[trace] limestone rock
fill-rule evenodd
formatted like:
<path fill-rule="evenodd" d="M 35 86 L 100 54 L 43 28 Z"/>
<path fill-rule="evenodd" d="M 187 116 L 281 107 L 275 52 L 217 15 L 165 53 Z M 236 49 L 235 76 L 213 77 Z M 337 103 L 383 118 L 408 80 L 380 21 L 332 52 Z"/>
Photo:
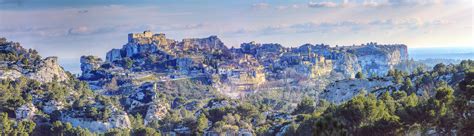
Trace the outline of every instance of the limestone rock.
<path fill-rule="evenodd" d="M 115 128 L 125 129 L 126 128 L 131 128 L 131 124 L 129 119 L 127 113 L 123 112 L 119 112 L 117 113 L 112 113 L 111 117 L 105 122 L 101 121 L 89 120 L 91 119 L 77 118 L 69 117 L 67 116 L 62 119 L 63 122 L 67 122 L 71 123 L 71 125 L 75 127 L 79 127 L 88 129 L 93 132 L 105 132 L 110 129 Z"/>
<path fill-rule="evenodd" d="M 99 58 L 95 56 L 81 56 L 80 61 L 81 65 L 81 69 L 83 73 L 87 73 L 93 71 L 93 70 L 97 70 L 101 66 L 103 62 L 102 59 Z"/>
<path fill-rule="evenodd" d="M 28 76 L 29 78 L 37 80 L 41 82 L 50 82 L 54 80 L 52 79 L 56 79 L 58 81 L 63 81 L 68 79 L 69 78 L 68 76 L 63 69 L 58 63 L 57 57 L 48 57 L 43 60 L 40 63 L 36 71 L 37 72 L 29 73 Z"/>
<path fill-rule="evenodd" d="M 22 73 L 19 72 L 19 71 L 12 69 L 10 70 L 0 70 L 0 79 L 3 80 L 8 79 L 13 80 L 21 77 Z"/>
<path fill-rule="evenodd" d="M 161 103 L 157 104 L 155 104 L 151 105 L 148 107 L 144 122 L 145 124 L 145 125 L 153 121 L 157 121 L 163 119 L 166 115 L 167 114 L 169 109 L 169 105 Z"/>
<path fill-rule="evenodd" d="M 106 61 L 111 62 L 118 60 L 121 60 L 122 58 L 122 54 L 120 49 L 113 49 L 108 52 L 107 53 L 106 57 Z"/>
<path fill-rule="evenodd" d="M 226 100 L 220 100 L 212 99 L 214 100 L 210 100 L 209 103 L 203 108 L 213 109 L 223 107 L 229 106 L 230 104 L 230 102 Z"/>
<path fill-rule="evenodd" d="M 102 59 L 98 57 L 94 56 L 81 56 L 80 62 L 81 64 L 81 69 L 82 73 L 81 77 L 82 79 L 86 79 L 88 80 L 96 78 L 99 75 L 101 75 L 99 71 L 97 71 L 101 66 L 103 63 Z"/>
<path fill-rule="evenodd" d="M 326 88 L 320 95 L 320 98 L 336 104 L 339 104 L 345 102 L 349 100 L 360 93 L 361 90 L 366 90 L 367 92 L 371 92 L 377 94 L 381 94 L 381 93 L 386 91 L 390 91 L 391 89 L 396 90 L 394 86 L 393 82 L 387 79 L 373 79 L 369 80 L 365 79 L 343 79 L 345 80 L 340 80 L 330 84 Z"/>
<path fill-rule="evenodd" d="M 29 103 L 30 104 L 26 104 L 21 106 L 15 110 L 16 119 L 18 120 L 27 119 L 32 119 L 32 117 L 36 114 L 34 113 L 38 110 L 37 109 L 33 104 Z"/>
<path fill-rule="evenodd" d="M 60 110 L 64 108 L 63 104 L 62 102 L 58 102 L 54 100 L 49 100 L 51 101 L 46 102 L 43 107 L 42 110 L 45 113 L 50 114 L 54 111 L 56 110 Z"/>

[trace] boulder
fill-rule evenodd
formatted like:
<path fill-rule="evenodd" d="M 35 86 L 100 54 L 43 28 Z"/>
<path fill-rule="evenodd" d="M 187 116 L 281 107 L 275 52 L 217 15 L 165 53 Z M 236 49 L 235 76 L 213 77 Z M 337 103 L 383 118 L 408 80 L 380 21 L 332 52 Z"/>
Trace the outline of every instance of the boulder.
<path fill-rule="evenodd" d="M 15 110 L 15 115 L 17 116 L 15 116 L 17 120 L 28 119 L 32 119 L 32 117 L 36 114 L 34 113 L 38 110 L 37 109 L 33 104 L 29 103 L 30 104 L 26 104 L 21 106 Z"/>
<path fill-rule="evenodd" d="M 149 107 L 148 107 L 144 122 L 145 124 L 145 125 L 151 122 L 156 120 L 156 121 L 160 120 L 164 118 L 168 112 L 169 108 L 169 105 L 161 103 L 157 104 L 150 105 Z"/>
<path fill-rule="evenodd" d="M 63 103 L 62 102 L 58 102 L 54 100 L 49 100 L 51 101 L 46 102 L 43 107 L 42 110 L 44 113 L 51 114 L 52 112 L 56 110 L 60 110 L 64 108 L 63 105 Z"/>

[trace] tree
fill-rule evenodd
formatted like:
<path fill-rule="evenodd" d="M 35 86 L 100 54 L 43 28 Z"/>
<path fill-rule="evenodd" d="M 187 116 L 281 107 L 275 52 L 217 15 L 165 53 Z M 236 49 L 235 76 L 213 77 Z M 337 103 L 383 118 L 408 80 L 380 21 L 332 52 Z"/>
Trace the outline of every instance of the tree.
<path fill-rule="evenodd" d="M 9 119 L 8 117 L 8 113 L 5 113 L 3 111 L 0 115 L 1 121 L 0 127 L 2 131 L 2 135 L 6 135 L 10 134 L 13 130 L 12 127 L 12 123 Z"/>
<path fill-rule="evenodd" d="M 356 73 L 355 78 L 359 79 L 363 79 L 364 77 L 363 73 L 359 71 L 359 72 Z"/>
<path fill-rule="evenodd" d="M 468 62 L 469 61 L 464 61 L 462 62 L 461 63 L 461 68 L 466 70 L 466 75 L 461 83 L 459 83 L 460 91 L 459 97 L 455 97 L 457 98 L 456 105 L 456 109 L 455 107 L 457 114 L 463 116 L 472 113 L 472 104 L 468 103 L 473 99 L 474 89 L 474 68 L 469 68 L 471 67 L 467 64 Z M 465 116 L 468 118 L 462 118 L 460 121 L 460 135 L 468 135 L 473 133 L 474 127 L 474 116 L 470 115 L 472 116 Z"/>
<path fill-rule="evenodd" d="M 138 128 L 133 130 L 133 134 L 131 135 L 138 136 L 160 136 L 161 134 L 154 129 L 147 127 L 141 127 L 143 128 Z"/>
<path fill-rule="evenodd" d="M 97 119 L 97 116 L 99 113 L 96 107 L 88 107 L 87 109 L 88 113 L 87 111 L 88 115 L 89 118 Z"/>
<path fill-rule="evenodd" d="M 133 60 L 128 57 L 127 57 L 124 59 L 125 63 L 124 63 L 126 68 L 130 69 L 133 65 L 134 61 L 133 63 Z"/>
<path fill-rule="evenodd" d="M 50 116 L 50 121 L 53 122 L 60 120 L 62 115 L 61 111 L 57 110 L 54 110 Z"/>
<path fill-rule="evenodd" d="M 411 94 L 404 100 L 405 106 L 410 107 L 414 107 L 418 105 L 418 100 L 419 102 L 417 95 L 414 93 Z"/>
<path fill-rule="evenodd" d="M 29 120 L 27 121 L 22 121 L 18 123 L 17 128 L 17 129 L 21 136 L 22 135 L 27 135 L 32 133 L 36 126 L 36 125 L 33 121 L 29 121 Z"/>
<path fill-rule="evenodd" d="M 396 105 L 395 101 L 388 91 L 384 92 L 380 98 L 380 100 L 384 102 L 386 104 L 386 108 L 388 109 L 390 113 L 394 113 L 396 109 Z"/>
<path fill-rule="evenodd" d="M 29 62 L 27 58 L 22 58 L 21 63 L 25 65 L 29 65 Z"/>
<path fill-rule="evenodd" d="M 258 112 L 257 108 L 253 105 L 249 103 L 244 103 L 240 104 L 237 108 L 237 110 L 243 118 L 247 118 L 258 113 Z"/>
<path fill-rule="evenodd" d="M 299 114 L 309 114 L 313 112 L 315 108 L 313 99 L 309 97 L 304 97 L 300 103 L 298 104 L 296 108 L 293 112 L 294 115 Z"/>
<path fill-rule="evenodd" d="M 52 134 L 56 136 L 63 136 L 64 134 L 64 130 L 63 125 L 60 121 L 57 121 L 53 122 L 51 129 Z"/>
<path fill-rule="evenodd" d="M 135 116 L 132 115 L 130 118 L 131 122 L 133 128 L 143 128 L 144 126 L 143 119 L 141 114 L 138 114 Z"/>
<path fill-rule="evenodd" d="M 104 111 L 103 113 L 102 111 L 102 119 L 103 121 L 107 121 L 109 118 L 112 112 L 109 108 L 105 108 Z"/>
<path fill-rule="evenodd" d="M 201 134 L 203 134 L 205 129 L 208 128 L 208 120 L 206 116 L 207 115 L 201 114 L 198 119 L 197 122 L 197 128 L 196 128 L 198 133 Z"/>
<path fill-rule="evenodd" d="M 110 129 L 105 133 L 103 134 L 106 136 L 130 136 L 130 130 L 128 129 L 123 129 L 113 128 L 115 129 Z"/>
<path fill-rule="evenodd" d="M 408 76 L 405 80 L 404 85 L 403 83 L 402 90 L 404 90 L 408 92 L 408 94 L 409 94 L 413 93 L 414 89 L 413 83 L 412 82 L 410 78 Z"/>
<path fill-rule="evenodd" d="M 447 69 L 445 64 L 441 63 L 438 63 L 440 64 L 436 64 L 433 68 L 433 71 L 436 72 L 438 72 L 440 74 L 444 74 L 446 72 L 446 68 Z"/>
<path fill-rule="evenodd" d="M 392 94 L 394 99 L 397 101 L 404 100 L 406 98 L 407 94 L 406 92 L 402 91 L 394 91 L 396 92 L 392 92 L 394 93 Z"/>

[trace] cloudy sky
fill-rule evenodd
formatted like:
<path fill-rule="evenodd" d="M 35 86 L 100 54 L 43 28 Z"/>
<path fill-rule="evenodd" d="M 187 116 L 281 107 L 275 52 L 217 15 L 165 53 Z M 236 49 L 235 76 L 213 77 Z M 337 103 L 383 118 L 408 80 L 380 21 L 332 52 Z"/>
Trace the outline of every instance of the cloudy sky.
<path fill-rule="evenodd" d="M 117 0 L 0 0 L 0 36 L 5 37 L 11 40 L 21 42 L 24 47 L 37 49 L 44 56 L 58 56 L 63 59 L 77 59 L 82 55 L 95 55 L 104 57 L 106 52 L 112 48 L 119 48 L 126 42 L 128 33 L 146 30 L 165 33 L 170 38 L 178 40 L 187 37 L 205 37 L 216 34 L 228 46 L 238 46 L 243 42 L 255 41 L 263 43 L 280 43 L 286 46 L 298 46 L 305 43 L 323 43 L 333 45 L 345 45 L 360 44 L 368 42 L 389 43 L 403 43 L 411 47 L 473 47 L 473 4 L 471 0 L 336 0 L 332 1 L 324 0 L 176 0 L 144 0 L 140 2 Z"/>

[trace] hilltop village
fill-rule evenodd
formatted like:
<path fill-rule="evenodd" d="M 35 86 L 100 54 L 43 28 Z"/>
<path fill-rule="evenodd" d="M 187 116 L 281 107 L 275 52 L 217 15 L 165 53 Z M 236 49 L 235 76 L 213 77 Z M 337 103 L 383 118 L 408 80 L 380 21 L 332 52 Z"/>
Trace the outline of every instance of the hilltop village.
<path fill-rule="evenodd" d="M 113 49 L 108 52 L 105 61 L 95 56 L 85 56 L 81 58 L 82 79 L 88 81 L 98 90 L 107 90 L 104 85 L 110 83 L 111 79 L 119 80 L 123 83 L 132 79 L 147 79 L 152 82 L 185 79 L 198 79 L 203 80 L 221 90 L 231 93 L 242 91 L 251 91 L 302 84 L 309 81 L 327 82 L 354 77 L 358 71 L 368 76 L 379 76 L 384 75 L 390 70 L 408 61 L 407 45 L 380 45 L 376 43 L 370 43 L 361 45 L 334 47 L 322 44 L 306 44 L 299 47 L 284 47 L 279 44 L 263 44 L 252 42 L 241 44 L 240 48 L 228 48 L 216 35 L 205 38 L 193 38 L 177 41 L 166 38 L 165 34 L 154 34 L 148 30 L 141 33 L 132 33 L 128 35 L 128 42 L 120 49 Z M 312 88 L 316 85 L 306 84 Z"/>

